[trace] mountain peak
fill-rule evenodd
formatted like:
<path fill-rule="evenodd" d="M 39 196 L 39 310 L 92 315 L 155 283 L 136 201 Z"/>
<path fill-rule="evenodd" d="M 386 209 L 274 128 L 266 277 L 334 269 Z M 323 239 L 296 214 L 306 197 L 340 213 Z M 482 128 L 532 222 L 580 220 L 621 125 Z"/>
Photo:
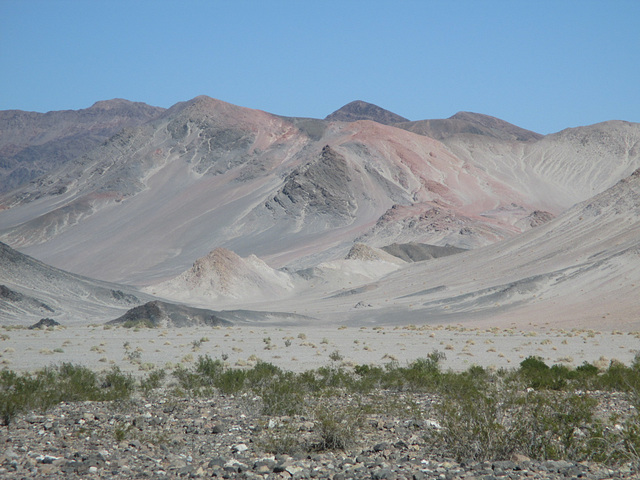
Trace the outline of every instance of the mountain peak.
<path fill-rule="evenodd" d="M 376 105 L 359 100 L 351 102 L 330 114 L 324 119 L 330 121 L 342 121 L 351 122 L 361 120 L 371 120 L 382 124 L 389 125 L 399 122 L 407 122 L 409 120 L 383 108 Z"/>
<path fill-rule="evenodd" d="M 511 135 L 516 139 L 522 141 L 536 140 L 542 138 L 543 135 L 527 130 L 495 117 L 488 115 L 464 111 L 459 111 L 448 119 L 466 123 L 468 125 L 474 125 L 480 128 L 484 134 L 493 132 L 495 136 L 499 138 L 505 135 Z"/>

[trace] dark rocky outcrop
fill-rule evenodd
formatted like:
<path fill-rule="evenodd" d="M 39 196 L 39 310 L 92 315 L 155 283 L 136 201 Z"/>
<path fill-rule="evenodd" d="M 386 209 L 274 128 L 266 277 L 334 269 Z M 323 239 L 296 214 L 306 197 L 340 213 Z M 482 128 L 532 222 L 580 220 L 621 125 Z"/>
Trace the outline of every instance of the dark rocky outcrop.
<path fill-rule="evenodd" d="M 133 308 L 117 319 L 107 322 L 107 324 L 120 325 L 128 327 L 136 327 L 141 326 L 153 328 L 162 326 L 181 327 L 200 325 L 216 326 L 221 325 L 230 325 L 230 322 L 217 316 L 217 312 L 209 310 L 168 303 L 156 300 L 144 304 Z"/>
<path fill-rule="evenodd" d="M 35 329 L 39 329 L 53 327 L 62 325 L 60 323 L 50 318 L 44 318 L 42 319 L 36 323 L 28 327 L 28 328 L 32 330 Z"/>
<path fill-rule="evenodd" d="M 342 221 L 345 217 L 349 219 L 357 207 L 353 194 L 348 184 L 351 180 L 347 159 L 327 145 L 323 148 L 319 157 L 315 160 L 298 168 L 288 175 L 283 186 L 269 203 L 268 208 L 273 209 L 279 206 L 293 217 L 308 213 L 312 213 L 328 217 L 331 221 Z"/>
<path fill-rule="evenodd" d="M 380 248 L 386 252 L 407 262 L 418 262 L 451 255 L 467 251 L 464 249 L 452 246 L 438 246 L 420 243 L 413 243 L 399 244 L 395 243 L 390 245 Z"/>

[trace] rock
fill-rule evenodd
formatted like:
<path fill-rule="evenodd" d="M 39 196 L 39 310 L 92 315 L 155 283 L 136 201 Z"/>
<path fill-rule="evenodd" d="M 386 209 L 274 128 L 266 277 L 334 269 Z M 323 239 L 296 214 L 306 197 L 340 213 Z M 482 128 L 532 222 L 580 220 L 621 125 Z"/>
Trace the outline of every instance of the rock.
<path fill-rule="evenodd" d="M 36 323 L 28 327 L 28 329 L 39 329 L 58 326 L 60 325 L 60 323 L 50 318 L 44 318 L 42 319 Z"/>
<path fill-rule="evenodd" d="M 236 453 L 240 453 L 244 452 L 249 449 L 248 448 L 246 444 L 242 443 L 235 445 L 232 448 L 232 450 Z"/>
<path fill-rule="evenodd" d="M 302 467 L 294 465 L 289 465 L 291 466 L 286 466 L 284 470 L 292 476 L 303 471 L 304 470 Z"/>
<path fill-rule="evenodd" d="M 224 432 L 224 427 L 220 424 L 215 424 L 212 428 L 212 433 L 217 434 L 219 434 Z"/>
<path fill-rule="evenodd" d="M 514 462 L 519 463 L 531 461 L 531 459 L 525 455 L 515 453 L 511 456 L 511 460 Z"/>
<path fill-rule="evenodd" d="M 298 479 L 362 479 L 505 480 L 557 480 L 568 478 L 632 480 L 637 472 L 626 466 L 610 469 L 598 464 L 564 461 L 534 461 L 522 455 L 499 461 L 460 463 L 450 459 L 444 449 L 424 437 L 430 427 L 424 422 L 406 418 L 394 411 L 383 414 L 375 413 L 366 418 L 358 431 L 353 451 L 311 451 L 306 449 L 317 439 L 318 431 L 307 432 L 304 428 L 309 419 L 295 416 L 273 418 L 277 426 L 259 431 L 254 425 L 267 425 L 268 419 L 245 398 L 214 394 L 208 398 L 173 399 L 170 403 L 132 400 L 122 405 L 96 402 L 86 403 L 67 403 L 52 407 L 43 415 L 28 413 L 18 415 L 10 427 L 0 427 L 0 441 L 4 448 L 0 457 L 0 478 L 10 480 L 88 476 L 96 478 L 161 478 Z M 265 439 L 277 436 L 282 426 L 299 436 L 300 442 L 289 454 L 272 455 L 264 449 Z M 398 402 L 410 400 L 420 407 L 426 419 L 433 414 L 434 396 L 430 394 L 396 393 Z M 607 400 L 605 412 L 628 411 L 625 398 L 602 393 Z M 353 400 L 352 396 L 332 397 L 332 408 L 346 408 Z M 114 434 L 116 428 L 124 433 L 124 439 L 117 444 Z M 226 427 L 219 433 L 213 434 L 214 425 L 233 426 L 233 431 Z M 44 429 L 48 423 L 56 427 Z M 141 431 L 136 425 L 144 423 Z"/>
<path fill-rule="evenodd" d="M 380 469 L 375 471 L 371 474 L 371 478 L 374 480 L 385 480 L 394 478 L 393 473 L 390 469 Z"/>

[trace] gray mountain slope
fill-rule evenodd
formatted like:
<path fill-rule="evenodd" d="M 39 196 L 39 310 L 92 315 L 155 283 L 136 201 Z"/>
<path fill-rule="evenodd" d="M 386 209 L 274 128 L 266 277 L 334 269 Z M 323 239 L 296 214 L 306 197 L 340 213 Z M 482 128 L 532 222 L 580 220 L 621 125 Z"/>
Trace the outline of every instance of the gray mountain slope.
<path fill-rule="evenodd" d="M 62 324 L 85 323 L 103 320 L 143 302 L 149 296 L 127 286 L 98 281 L 59 270 L 18 252 L 0 241 L 0 323 L 7 323 L 27 325 L 43 317 L 52 317 Z"/>
<path fill-rule="evenodd" d="M 27 183 L 47 173 L 98 146 L 123 128 L 142 124 L 157 117 L 164 109 L 121 99 L 97 102 L 89 108 L 75 111 L 71 110 L 42 113 L 14 110 L 0 111 L 0 193 L 9 191 Z"/>
<path fill-rule="evenodd" d="M 100 146 L 10 196 L 0 199 L 6 210 L 0 214 L 0 237 L 9 244 L 59 267 L 113 281 L 145 284 L 183 272 L 193 261 L 217 247 L 227 247 L 244 256 L 254 253 L 281 266 L 299 259 L 308 266 L 320 256 L 346 253 L 357 236 L 362 234 L 394 204 L 408 205 L 431 201 L 459 204 L 496 205 L 492 190 L 503 192 L 510 190 L 470 167 L 461 174 L 467 184 L 464 190 L 452 189 L 429 176 L 458 179 L 459 163 L 436 141 L 373 122 L 353 122 L 347 125 L 327 123 L 326 130 L 309 135 L 294 122 L 259 111 L 246 109 L 203 96 L 176 105 L 154 120 L 138 127 L 125 129 Z M 464 242 L 484 244 L 483 217 L 476 215 L 468 221 Z M 511 223 L 499 224 L 491 234 L 504 238 L 513 234 Z M 447 232 L 449 243 L 462 236 L 456 230 Z M 419 231 L 410 241 L 429 241 Z M 533 205 L 524 208 L 523 215 L 535 209 Z M 519 196 L 513 191 L 509 203 Z"/>
<path fill-rule="evenodd" d="M 219 326 L 228 326 L 234 324 L 286 325 L 315 320 L 310 317 L 284 312 L 279 312 L 240 310 L 214 311 L 207 309 L 197 308 L 155 300 L 131 309 L 116 319 L 106 322 L 111 325 L 145 326 L 155 328 L 164 327 Z"/>
<path fill-rule="evenodd" d="M 492 116 L 470 112 L 459 112 L 446 119 L 434 119 L 411 121 L 376 105 L 358 100 L 349 103 L 327 116 L 324 120 L 351 122 L 362 120 L 371 120 L 382 124 L 395 126 L 421 135 L 425 135 L 438 140 L 442 140 L 454 136 L 469 134 L 483 136 L 503 140 L 509 140 L 521 142 L 529 142 L 541 139 L 543 135 L 527 130 Z"/>
<path fill-rule="evenodd" d="M 365 311 L 344 309 L 340 320 L 360 321 L 380 321 L 390 323 L 472 321 L 507 322 L 545 322 L 552 326 L 575 324 L 597 328 L 600 324 L 610 322 L 614 325 L 636 325 L 640 300 L 635 293 L 640 277 L 640 169 L 605 191 L 575 206 L 556 219 L 505 242 L 427 262 L 411 264 L 353 295 L 349 300 L 352 306 L 360 302 L 373 306 Z M 309 304 L 310 309 L 323 308 L 318 304 Z"/>

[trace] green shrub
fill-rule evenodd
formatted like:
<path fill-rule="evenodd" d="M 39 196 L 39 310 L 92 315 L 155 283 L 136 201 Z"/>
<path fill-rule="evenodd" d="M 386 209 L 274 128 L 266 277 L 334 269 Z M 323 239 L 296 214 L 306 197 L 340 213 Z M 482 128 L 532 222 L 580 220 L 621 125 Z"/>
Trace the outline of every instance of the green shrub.
<path fill-rule="evenodd" d="M 304 410 L 306 396 L 305 392 L 299 383 L 297 375 L 291 372 L 281 374 L 271 382 L 259 384 L 255 391 L 262 398 L 262 413 L 266 415 L 276 416 L 301 414 Z"/>
<path fill-rule="evenodd" d="M 21 411 L 29 409 L 39 399 L 38 394 L 40 387 L 38 380 L 34 379 L 29 375 L 19 375 L 12 371 L 5 371 L 0 372 L 0 415 L 4 425 L 9 425 L 15 416 Z"/>
<path fill-rule="evenodd" d="M 567 459 L 581 462 L 589 457 L 587 443 L 596 400 L 586 395 L 571 395 L 561 392 L 530 392 L 523 395 L 512 389 L 498 386 L 487 386 L 487 388 L 471 389 L 463 393 L 447 394 L 438 409 L 442 428 L 439 438 L 458 460 L 471 459 L 475 461 L 508 459 L 512 453 L 520 453 L 535 459 Z M 575 433 L 580 429 L 584 430 L 580 436 Z"/>
<path fill-rule="evenodd" d="M 129 375 L 125 375 L 117 368 L 113 369 L 102 378 L 87 368 L 64 362 L 61 366 L 48 367 L 34 373 L 19 374 L 9 371 L 0 371 L 0 416 L 5 425 L 9 425 L 17 413 L 32 410 L 39 410 L 43 411 L 61 402 L 121 400 L 127 398 L 133 393 L 135 386 L 135 380 Z"/>
<path fill-rule="evenodd" d="M 140 381 L 140 390 L 146 394 L 149 394 L 153 390 L 157 389 L 161 387 L 166 377 L 166 370 L 152 370 L 147 376 Z"/>
<path fill-rule="evenodd" d="M 324 402 L 320 402 L 313 413 L 314 422 L 319 436 L 319 441 L 314 447 L 319 450 L 345 450 L 355 443 L 357 438 L 359 429 L 362 427 L 363 419 L 362 410 L 358 407 L 351 407 L 336 409 Z"/>
<path fill-rule="evenodd" d="M 612 360 L 607 370 L 597 377 L 594 383 L 596 388 L 607 390 L 627 392 L 633 394 L 640 391 L 640 366 L 637 362 L 638 358 L 637 355 L 631 367 L 626 366 L 617 360 Z"/>
<path fill-rule="evenodd" d="M 221 373 L 218 377 L 214 379 L 213 385 L 223 394 L 235 394 L 243 390 L 247 377 L 247 373 L 245 370 L 235 369 L 227 369 Z"/>
<path fill-rule="evenodd" d="M 507 458 L 513 452 L 515 447 L 511 441 L 505 418 L 506 410 L 505 399 L 499 397 L 496 391 L 491 392 L 475 390 L 470 390 L 463 395 L 448 393 L 437 407 L 442 428 L 438 436 L 440 441 L 444 443 L 453 456 L 461 460 L 469 460 L 478 461 Z"/>
<path fill-rule="evenodd" d="M 266 429 L 260 437 L 258 441 L 258 446 L 268 452 L 277 455 L 294 455 L 308 450 L 308 446 L 303 442 L 300 441 L 300 433 L 289 423 L 283 425 L 279 425 L 275 427 Z"/>
<path fill-rule="evenodd" d="M 526 387 L 538 390 L 542 389 L 561 390 L 567 387 L 568 381 L 572 376 L 570 369 L 563 365 L 554 365 L 550 367 L 543 362 L 539 357 L 529 357 L 520 363 L 520 368 L 514 375 L 522 381 L 523 381 Z"/>
<path fill-rule="evenodd" d="M 569 395 L 562 393 L 531 392 L 517 400 L 516 405 L 518 409 L 514 416 L 518 434 L 513 440 L 519 447 L 520 452 L 537 459 L 567 459 L 575 461 L 581 461 L 587 459 L 587 450 L 586 443 L 590 433 L 589 429 L 592 423 L 594 409 L 597 404 L 596 400 L 586 395 Z M 578 430 L 583 432 L 578 435 Z"/>

